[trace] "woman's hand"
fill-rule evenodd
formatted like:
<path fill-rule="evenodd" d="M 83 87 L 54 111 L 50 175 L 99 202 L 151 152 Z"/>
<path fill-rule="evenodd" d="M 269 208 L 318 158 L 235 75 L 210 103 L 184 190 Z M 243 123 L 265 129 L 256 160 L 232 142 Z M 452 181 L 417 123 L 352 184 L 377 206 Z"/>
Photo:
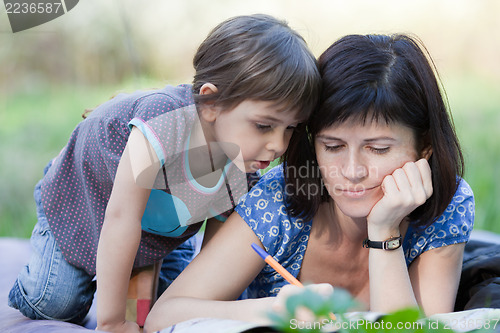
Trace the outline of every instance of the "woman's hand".
<path fill-rule="evenodd" d="M 402 167 L 395 170 L 392 174 L 385 177 L 381 185 L 384 195 L 374 206 L 371 210 L 367 218 L 369 228 L 387 231 L 389 235 L 396 236 L 399 232 L 399 226 L 402 220 L 415 209 L 426 202 L 433 192 L 432 180 L 430 167 L 426 159 L 421 159 L 415 162 L 408 162 Z"/>
<path fill-rule="evenodd" d="M 326 298 L 330 296 L 333 293 L 334 289 L 330 284 L 326 283 L 307 285 L 304 288 L 292 285 L 286 285 L 282 287 L 270 308 L 275 312 L 279 314 L 283 314 L 286 310 L 286 303 L 289 297 L 296 294 L 302 292 L 305 288 L 309 289 L 317 294 L 324 296 Z M 295 311 L 294 317 L 297 321 L 307 323 L 313 323 L 316 319 L 315 315 L 309 308 L 302 306 L 298 306 Z"/>
<path fill-rule="evenodd" d="M 421 159 L 415 162 L 407 162 L 402 167 L 395 170 L 392 174 L 385 177 L 381 185 L 383 196 L 374 206 L 367 217 L 368 239 L 375 241 L 382 241 L 390 237 L 401 236 L 400 226 L 405 217 L 418 207 L 425 203 L 432 194 L 433 189 L 430 167 L 426 159 Z M 368 258 L 369 264 L 370 310 L 377 312 L 388 312 L 407 307 L 417 306 L 417 302 L 407 268 L 403 248 L 399 248 L 393 251 L 385 251 L 377 249 L 370 249 Z"/>

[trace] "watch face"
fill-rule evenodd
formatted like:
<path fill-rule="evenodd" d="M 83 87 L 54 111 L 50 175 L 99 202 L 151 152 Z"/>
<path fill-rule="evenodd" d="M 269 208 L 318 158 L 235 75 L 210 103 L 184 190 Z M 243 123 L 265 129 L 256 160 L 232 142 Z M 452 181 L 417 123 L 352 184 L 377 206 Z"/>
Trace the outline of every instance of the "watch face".
<path fill-rule="evenodd" d="M 391 239 L 387 241 L 387 247 L 385 247 L 389 250 L 393 250 L 399 248 L 401 244 L 401 239 L 399 238 L 394 238 L 396 239 Z"/>

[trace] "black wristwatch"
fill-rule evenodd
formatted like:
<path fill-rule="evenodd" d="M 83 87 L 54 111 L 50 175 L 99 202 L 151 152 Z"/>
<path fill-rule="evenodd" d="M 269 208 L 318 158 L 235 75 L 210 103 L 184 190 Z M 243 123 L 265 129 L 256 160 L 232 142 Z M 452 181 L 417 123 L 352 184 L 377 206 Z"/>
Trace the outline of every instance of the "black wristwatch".
<path fill-rule="evenodd" d="M 367 248 L 371 248 L 387 250 L 395 250 L 401 247 L 401 236 L 396 236 L 398 237 L 392 237 L 384 241 L 370 241 L 368 238 L 364 240 L 363 245 L 363 247 Z"/>

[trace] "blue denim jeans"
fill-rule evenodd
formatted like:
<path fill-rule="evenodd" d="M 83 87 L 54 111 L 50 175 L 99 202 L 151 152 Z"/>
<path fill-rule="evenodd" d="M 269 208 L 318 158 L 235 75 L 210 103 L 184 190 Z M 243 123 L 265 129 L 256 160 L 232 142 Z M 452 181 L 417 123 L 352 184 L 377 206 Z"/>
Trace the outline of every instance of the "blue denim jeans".
<path fill-rule="evenodd" d="M 65 259 L 52 233 L 41 204 L 40 183 L 35 188 L 34 195 L 37 208 L 38 221 L 34 228 L 31 238 L 32 255 L 29 262 L 20 272 L 9 294 L 9 306 L 17 309 L 24 315 L 32 319 L 43 319 L 67 321 L 77 323 L 82 323 L 90 308 L 96 289 L 96 282 L 93 275 L 89 275 L 87 272 L 68 263 Z M 192 237 L 167 256 L 163 261 L 158 290 L 161 294 L 193 258 L 195 250 L 195 237 Z"/>
<path fill-rule="evenodd" d="M 79 323 L 84 319 L 90 308 L 96 288 L 94 277 L 83 270 L 71 265 L 65 260 L 59 247 L 53 235 L 41 205 L 40 182 L 35 187 L 34 195 L 37 208 L 37 215 L 38 221 L 33 230 L 30 241 L 32 249 L 32 253 L 29 263 L 22 269 L 9 294 L 9 306 L 18 309 L 25 316 L 34 319 L 54 319 Z"/>

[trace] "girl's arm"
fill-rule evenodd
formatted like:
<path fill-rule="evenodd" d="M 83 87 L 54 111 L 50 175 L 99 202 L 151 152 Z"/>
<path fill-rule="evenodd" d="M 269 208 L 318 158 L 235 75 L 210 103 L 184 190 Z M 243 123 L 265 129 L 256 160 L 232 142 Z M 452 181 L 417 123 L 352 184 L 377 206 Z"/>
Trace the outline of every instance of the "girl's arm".
<path fill-rule="evenodd" d="M 112 192 L 107 207 L 98 247 L 97 256 L 97 313 L 98 329 L 113 332 L 138 332 L 137 324 L 125 321 L 127 290 L 133 264 L 141 238 L 141 221 L 151 190 L 142 186 L 137 185 L 137 179 L 133 175 L 142 174 L 150 175 L 151 180 L 142 179 L 142 182 L 149 181 L 153 182 L 159 169 L 159 162 L 150 164 L 150 172 L 138 172 L 138 168 L 145 168 L 145 163 L 151 155 L 146 148 L 147 142 L 141 132 L 134 128 L 129 138 L 117 169 Z M 147 155 L 141 157 L 141 152 Z"/>
<path fill-rule="evenodd" d="M 235 301 L 262 269 L 266 263 L 251 249 L 251 242 L 261 243 L 254 233 L 237 213 L 233 213 L 215 235 L 205 244 L 203 249 L 157 301 L 148 316 L 145 326 L 145 332 L 152 332 L 182 321 L 199 317 L 209 317 L 235 319 L 263 323 L 268 323 L 264 313 L 269 310 L 275 298 L 269 298 Z M 207 224 L 207 233 L 212 234 L 211 225 Z"/>

